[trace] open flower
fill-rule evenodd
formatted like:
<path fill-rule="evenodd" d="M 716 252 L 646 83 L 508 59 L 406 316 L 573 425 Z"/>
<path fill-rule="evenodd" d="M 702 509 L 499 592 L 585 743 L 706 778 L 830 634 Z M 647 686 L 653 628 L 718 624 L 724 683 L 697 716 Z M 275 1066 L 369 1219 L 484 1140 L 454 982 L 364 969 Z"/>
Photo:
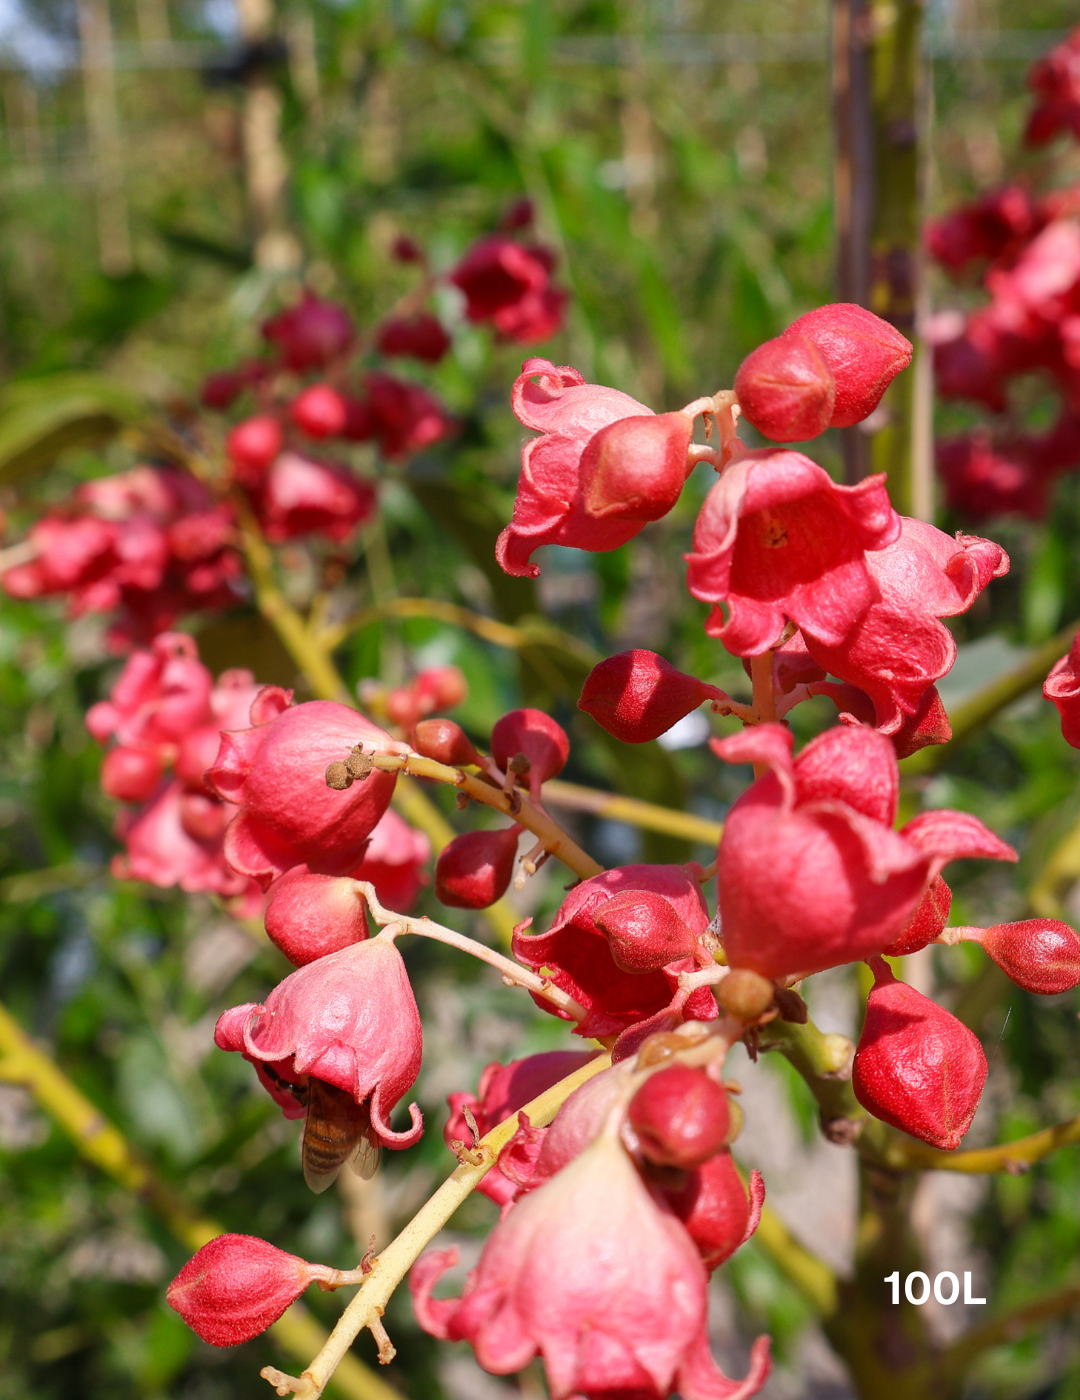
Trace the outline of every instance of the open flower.
<path fill-rule="evenodd" d="M 568 993 L 589 1011 L 588 1018 L 575 1028 L 575 1034 L 608 1037 L 668 1009 L 675 995 L 678 972 L 696 965 L 682 947 L 673 953 L 669 966 L 648 971 L 629 971 L 624 945 L 632 935 L 639 942 L 649 942 L 649 913 L 659 899 L 666 933 L 669 922 L 677 921 L 693 938 L 705 931 L 710 919 L 693 866 L 631 865 L 609 870 L 585 880 L 570 891 L 546 934 L 515 933 L 513 948 L 515 956 L 529 967 L 550 969 L 550 982 Z M 695 990 L 681 1008 L 685 1018 L 714 1019 L 718 1010 L 708 987 Z M 600 922 L 611 905 L 622 915 L 616 940 L 622 961 L 614 959 L 610 935 Z M 641 893 L 642 919 L 627 922 L 625 914 L 634 892 Z M 537 1004 L 551 1012 L 551 1004 L 536 996 Z M 553 1012 L 568 1019 L 568 1013 Z"/>
<path fill-rule="evenodd" d="M 788 620 L 839 646 L 876 597 L 868 562 L 868 551 L 881 550 L 897 538 L 901 525 L 887 498 L 884 475 L 873 476 L 853 487 L 837 486 L 823 469 L 793 449 L 766 449 L 748 453 L 729 465 L 707 495 L 694 530 L 693 552 L 687 556 L 689 592 L 714 606 L 705 630 L 737 656 L 760 654 L 776 644 Z"/>
<path fill-rule="evenodd" d="M 619 390 L 588 384 L 576 369 L 556 366 L 542 358 L 527 359 L 512 391 L 512 407 L 520 422 L 542 434 L 523 445 L 521 471 L 512 520 L 499 536 L 495 552 L 502 569 L 515 576 L 536 577 L 540 569 L 530 561 L 535 548 L 548 543 L 602 552 L 618 548 L 671 508 L 694 461 L 687 459 L 693 424 L 689 413 L 657 414 Z"/>
<path fill-rule="evenodd" d="M 214 1040 L 221 1049 L 241 1052 L 260 1072 L 260 1078 L 288 1118 L 303 1116 L 302 1097 L 288 1088 L 290 1084 L 302 1090 L 308 1076 L 335 1087 L 369 1109 L 371 1128 L 383 1145 L 398 1148 L 410 1147 L 422 1134 L 422 1118 L 418 1106 L 410 1105 L 411 1127 L 398 1133 L 389 1126 L 389 1113 L 415 1082 L 422 1056 L 421 1023 L 404 964 L 392 941 L 376 936 L 302 966 L 277 986 L 262 1004 L 247 1004 L 226 1010 L 217 1023 Z"/>
<path fill-rule="evenodd" d="M 411 1278 L 414 1308 L 424 1330 L 441 1339 L 469 1340 L 482 1367 L 498 1375 L 520 1371 L 536 1354 L 542 1357 L 552 1398 L 631 1396 L 641 1400 L 662 1400 L 675 1388 L 687 1400 L 743 1400 L 759 1391 L 769 1373 L 768 1340 L 760 1337 L 753 1347 L 750 1372 L 741 1383 L 721 1375 L 709 1351 L 707 1333 L 707 1274 L 695 1247 L 678 1219 L 651 1196 L 619 1141 L 605 1133 L 545 1185 L 520 1199 L 493 1230 L 460 1299 L 433 1300 L 431 1292 L 439 1277 L 456 1259 L 455 1249 L 427 1255 L 414 1266 Z"/>
<path fill-rule="evenodd" d="M 290 866 L 305 863 L 317 873 L 345 875 L 356 869 L 370 834 L 388 806 L 395 778 L 377 770 L 344 792 L 330 789 L 323 778 L 328 764 L 347 755 L 355 744 L 393 750 L 395 742 L 358 712 L 335 702 L 313 701 L 293 707 L 290 695 L 276 687 L 266 687 L 251 708 L 252 728 L 223 732 L 216 762 L 205 777 L 215 794 L 241 808 L 225 835 L 225 857 L 234 868 L 260 881 L 264 888 Z"/>
<path fill-rule="evenodd" d="M 895 753 L 887 738 L 866 726 L 838 726 L 817 737 L 793 760 L 793 735 L 779 724 L 766 724 L 711 743 L 718 756 L 731 763 L 765 763 L 770 769 L 735 802 L 725 825 L 718 856 L 719 904 L 728 963 L 774 978 L 813 972 L 880 953 L 901 933 L 944 863 L 960 856 L 1015 860 L 1017 854 L 972 815 L 938 809 L 915 816 L 900 832 L 895 831 L 899 780 Z"/>

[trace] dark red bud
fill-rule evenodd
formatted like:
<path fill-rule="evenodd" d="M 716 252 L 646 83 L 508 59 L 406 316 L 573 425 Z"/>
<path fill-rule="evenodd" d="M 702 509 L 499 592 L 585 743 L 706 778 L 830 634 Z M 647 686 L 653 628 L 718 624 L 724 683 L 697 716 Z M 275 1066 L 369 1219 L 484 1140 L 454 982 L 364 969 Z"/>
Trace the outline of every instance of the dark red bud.
<path fill-rule="evenodd" d="M 597 432 L 586 444 L 580 460 L 580 485 L 585 513 L 597 519 L 651 521 L 660 519 L 670 511 L 678 499 L 687 475 L 687 454 L 693 430 L 693 420 L 681 411 L 661 415 L 633 416 L 616 420 Z"/>
<path fill-rule="evenodd" d="M 518 845 L 519 827 L 514 826 L 502 830 L 474 831 L 455 837 L 438 856 L 435 868 L 435 895 L 442 903 L 451 907 L 476 909 L 488 907 L 504 894 L 510 883 Z"/>
<path fill-rule="evenodd" d="M 369 933 L 365 906 L 350 879 L 311 873 L 306 865 L 298 865 L 288 870 L 271 885 L 264 917 L 266 932 L 275 945 L 298 967 L 366 939 Z"/>
<path fill-rule="evenodd" d="M 608 658 L 595 666 L 587 677 L 577 707 L 589 714 L 609 733 L 623 742 L 641 743 L 657 738 L 707 699 L 727 699 L 723 692 L 677 670 L 656 653 L 642 649 L 633 649 Z"/>
<path fill-rule="evenodd" d="M 836 382 L 835 401 L 830 426 L 847 427 L 864 420 L 876 408 L 891 380 L 911 362 L 912 344 L 889 323 L 857 304 L 839 303 L 821 307 L 797 319 L 784 335 L 799 335 L 813 342 Z"/>
<path fill-rule="evenodd" d="M 413 239 L 405 235 L 401 235 L 396 238 L 392 247 L 392 254 L 395 259 L 402 262 L 422 262 L 424 256 L 420 248 Z"/>
<path fill-rule="evenodd" d="M 701 1070 L 677 1064 L 653 1073 L 635 1094 L 629 1106 L 628 1116 L 644 1157 L 659 1165 L 693 1169 L 714 1156 L 725 1146 L 729 1125 L 728 1097 L 724 1089 Z"/>
<path fill-rule="evenodd" d="M 830 426 L 834 408 L 836 385 L 832 374 L 815 345 L 803 336 L 789 333 L 760 345 L 741 364 L 735 378 L 734 387 L 744 417 L 766 437 L 779 442 L 805 441 L 817 436 Z"/>
<path fill-rule="evenodd" d="M 511 759 L 523 753 L 529 762 L 528 784 L 531 796 L 538 799 L 542 782 L 555 777 L 561 772 L 569 756 L 569 739 L 562 727 L 548 715 L 538 709 L 524 708 L 505 713 L 495 724 L 491 738 L 492 755 L 497 765 L 505 770 Z"/>
<path fill-rule="evenodd" d="M 204 1341 L 218 1347 L 233 1346 L 254 1338 L 273 1324 L 315 1277 L 329 1277 L 331 1270 L 312 1265 L 255 1237 L 226 1233 L 209 1242 L 187 1263 L 168 1287 L 167 1302 Z"/>
<path fill-rule="evenodd" d="M 423 719 L 416 725 L 413 738 L 413 745 L 417 752 L 438 762 L 454 767 L 482 766 L 482 758 L 460 726 L 454 721 L 445 718 Z"/>
<path fill-rule="evenodd" d="M 226 452 L 233 465 L 235 476 L 243 485 L 255 486 L 269 467 L 282 451 L 284 438 L 280 423 L 269 415 L 258 415 L 240 422 L 226 436 Z"/>
<path fill-rule="evenodd" d="M 952 893 L 942 876 L 937 876 L 932 882 L 905 927 L 893 942 L 883 952 L 888 956 L 898 957 L 914 953 L 935 941 L 943 931 L 947 923 L 951 907 Z"/>
<path fill-rule="evenodd" d="M 290 415 L 294 423 L 308 436 L 318 439 L 341 435 L 347 424 L 349 411 L 347 401 L 329 384 L 315 384 L 305 389 L 295 398 L 290 406 Z"/>
<path fill-rule="evenodd" d="M 852 1083 L 856 1099 L 874 1116 L 940 1149 L 955 1150 L 975 1115 L 987 1073 L 987 1061 L 977 1037 L 954 1016 L 895 977 L 881 958 L 874 958 L 875 985 L 870 994 L 862 1033 L 855 1056 Z"/>
<path fill-rule="evenodd" d="M 993 960 L 1021 987 L 1036 994 L 1051 995 L 1069 990 L 1080 984 L 1080 938 L 1071 927 L 1057 920 L 1037 918 L 987 928 L 978 940 Z"/>
<path fill-rule="evenodd" d="M 764 1185 L 758 1171 L 751 1172 L 750 1199 L 728 1151 L 722 1151 L 690 1173 L 684 1186 L 678 1190 L 665 1190 L 663 1194 L 688 1231 L 699 1251 L 707 1268 L 713 1270 L 731 1256 L 756 1228 L 764 1199 Z"/>
<path fill-rule="evenodd" d="M 666 898 L 650 890 L 630 890 L 615 896 L 593 913 L 594 921 L 607 937 L 613 960 L 621 970 L 632 973 L 644 973 L 658 970 L 671 962 L 690 956 L 696 944 L 696 936 L 683 921 Z"/>
<path fill-rule="evenodd" d="M 510 232 L 531 226 L 534 218 L 534 206 L 532 200 L 524 196 L 516 199 L 508 206 L 501 219 L 499 226 L 502 230 Z"/>
<path fill-rule="evenodd" d="M 122 801 L 135 803 L 144 801 L 151 795 L 161 776 L 163 769 L 161 759 L 156 751 L 119 746 L 110 750 L 105 756 L 101 766 L 100 779 L 101 787 L 107 796 Z"/>
<path fill-rule="evenodd" d="M 205 407 L 221 411 L 227 409 L 235 400 L 246 386 L 246 377 L 239 369 L 213 372 L 204 379 L 200 395 L 201 402 Z"/>
<path fill-rule="evenodd" d="M 408 356 L 430 363 L 436 363 L 443 358 L 452 343 L 450 337 L 437 317 L 428 312 L 421 312 L 411 317 L 396 317 L 388 319 L 377 331 L 376 346 L 380 353 L 387 357 Z"/>

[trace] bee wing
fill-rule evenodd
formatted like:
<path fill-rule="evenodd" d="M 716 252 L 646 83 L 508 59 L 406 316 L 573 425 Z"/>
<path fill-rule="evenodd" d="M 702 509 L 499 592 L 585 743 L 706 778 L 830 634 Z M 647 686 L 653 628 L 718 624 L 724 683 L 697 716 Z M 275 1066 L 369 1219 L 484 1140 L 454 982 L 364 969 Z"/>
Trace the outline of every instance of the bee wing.
<path fill-rule="evenodd" d="M 361 1135 L 349 1158 L 349 1164 L 356 1175 L 365 1180 L 371 1179 L 378 1169 L 381 1155 L 381 1145 L 368 1119 L 362 1127 Z"/>
<path fill-rule="evenodd" d="M 367 1105 L 357 1105 L 350 1095 L 313 1077 L 308 1084 L 307 1113 L 301 1147 L 303 1171 L 306 1183 L 316 1194 L 326 1190 L 336 1178 L 342 1165 L 349 1160 L 364 1146 L 371 1147 L 367 1137 L 371 1132 Z"/>

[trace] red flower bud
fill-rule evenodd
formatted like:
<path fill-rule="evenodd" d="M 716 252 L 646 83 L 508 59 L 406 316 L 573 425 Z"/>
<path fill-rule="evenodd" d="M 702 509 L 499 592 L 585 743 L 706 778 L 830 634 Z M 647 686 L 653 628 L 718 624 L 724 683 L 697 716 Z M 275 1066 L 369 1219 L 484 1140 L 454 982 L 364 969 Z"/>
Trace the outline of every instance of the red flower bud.
<path fill-rule="evenodd" d="M 1080 986 L 1080 938 L 1070 926 L 1052 919 L 1037 918 L 990 927 L 982 932 L 978 940 L 990 956 L 1014 982 L 1026 990 L 1040 995 L 1052 995 Z"/>
<path fill-rule="evenodd" d="M 881 958 L 872 959 L 876 984 L 870 993 L 863 1030 L 855 1056 L 852 1083 L 856 1098 L 872 1115 L 940 1149 L 954 1150 L 971 1124 L 987 1074 L 987 1061 L 977 1037 L 958 1019 L 909 986 L 897 980 Z"/>
<path fill-rule="evenodd" d="M 275 945 L 298 967 L 367 938 L 368 928 L 365 907 L 351 879 L 312 873 L 305 864 L 300 864 L 289 869 L 272 884 L 265 914 L 266 932 Z"/>
<path fill-rule="evenodd" d="M 846 428 L 864 420 L 876 407 L 892 379 L 911 362 L 911 343 L 890 324 L 857 304 L 839 303 L 821 307 L 797 319 L 784 335 L 799 335 L 812 342 L 833 375 L 836 385 L 835 402 L 829 426 Z"/>
<path fill-rule="evenodd" d="M 203 1340 L 217 1347 L 236 1346 L 259 1335 L 275 1322 L 313 1280 L 335 1281 L 338 1272 L 284 1252 L 258 1237 L 230 1233 L 218 1236 L 200 1249 L 172 1281 L 167 1292 L 167 1302 Z"/>
<path fill-rule="evenodd" d="M 421 262 L 425 259 L 420 248 L 413 239 L 405 235 L 399 235 L 395 240 L 391 248 L 392 256 L 397 260 L 403 262 Z"/>
<path fill-rule="evenodd" d="M 569 739 L 560 725 L 548 715 L 538 709 L 524 708 L 508 712 L 495 723 L 491 738 L 492 756 L 499 767 L 505 769 L 510 760 L 519 754 L 524 754 L 529 761 L 528 786 L 531 798 L 538 800 L 543 782 L 558 775 L 565 765 L 569 755 Z"/>
<path fill-rule="evenodd" d="M 686 1169 L 696 1168 L 718 1153 L 725 1145 L 729 1127 L 729 1111 L 726 1091 L 702 1070 L 677 1064 L 653 1073 L 637 1091 L 629 1105 L 628 1116 L 644 1156 L 655 1164 Z"/>
<path fill-rule="evenodd" d="M 343 354 L 351 346 L 354 336 L 352 321 L 344 308 L 334 303 L 321 301 L 306 290 L 302 302 L 279 313 L 263 324 L 263 336 L 277 345 L 286 368 L 299 371 L 322 368 Z"/>
<path fill-rule="evenodd" d="M 589 714 L 609 733 L 625 743 L 641 743 L 657 738 L 707 699 L 728 700 L 724 692 L 677 670 L 656 653 L 642 649 L 633 649 L 608 658 L 595 666 L 587 677 L 577 707 Z"/>
<path fill-rule="evenodd" d="M 428 312 L 421 312 L 411 317 L 392 317 L 378 329 L 376 344 L 380 353 L 387 357 L 410 356 L 433 364 L 442 359 L 450 347 L 452 341 L 438 318 Z"/>
<path fill-rule="evenodd" d="M 734 388 L 744 415 L 751 424 L 767 437 L 778 442 L 803 441 L 817 436 L 831 425 L 837 387 L 833 375 L 813 342 L 804 336 L 789 333 L 760 345 L 742 363 L 735 377 Z"/>
<path fill-rule="evenodd" d="M 200 401 L 205 407 L 221 411 L 227 409 L 245 388 L 247 378 L 240 370 L 226 370 L 210 373 L 203 382 L 200 394 Z"/>
<path fill-rule="evenodd" d="M 655 972 L 674 961 L 691 956 L 698 938 L 680 917 L 669 900 L 651 890 L 639 889 L 616 895 L 594 914 L 594 921 L 607 938 L 613 961 L 623 971 L 633 973 Z"/>
<path fill-rule="evenodd" d="M 454 721 L 444 718 L 420 720 L 415 727 L 413 742 L 416 751 L 424 756 L 453 767 L 481 766 L 482 758 L 460 726 Z"/>
<path fill-rule="evenodd" d="M 518 843 L 519 829 L 516 825 L 499 831 L 474 831 L 455 837 L 438 856 L 435 868 L 435 895 L 442 903 L 457 908 L 486 908 L 503 895 L 510 883 Z"/>
<path fill-rule="evenodd" d="M 951 907 L 952 892 L 940 874 L 934 878 L 916 909 L 900 934 L 884 951 L 887 956 L 899 957 L 914 953 L 934 942 L 943 931 L 947 923 Z"/>
<path fill-rule="evenodd" d="M 697 1246 L 707 1269 L 714 1270 L 749 1239 L 758 1226 L 765 1195 L 765 1187 L 760 1173 L 755 1170 L 750 1173 L 749 1197 L 728 1151 L 721 1151 L 690 1174 L 685 1185 L 679 1190 L 665 1190 L 663 1194 Z"/>
<path fill-rule="evenodd" d="M 282 450 L 284 441 L 281 425 L 276 418 L 262 414 L 247 419 L 236 425 L 226 436 L 226 452 L 233 465 L 235 476 L 243 485 L 255 486 Z"/>
<path fill-rule="evenodd" d="M 112 749 L 106 754 L 101 767 L 100 778 L 101 787 L 108 797 L 127 802 L 142 802 L 148 799 L 157 785 L 163 770 L 160 754 L 154 749 L 119 746 Z"/>
<path fill-rule="evenodd" d="M 687 475 L 687 454 L 693 430 L 693 421 L 686 413 L 674 412 L 668 414 L 635 416 L 618 419 L 597 431 L 587 442 L 580 460 L 580 483 L 585 513 L 595 519 L 650 521 L 664 517 L 677 502 Z"/>
<path fill-rule="evenodd" d="M 295 398 L 290 406 L 290 415 L 294 423 L 308 436 L 318 439 L 341 435 L 348 421 L 348 406 L 344 398 L 329 384 L 315 384 L 305 389 Z"/>

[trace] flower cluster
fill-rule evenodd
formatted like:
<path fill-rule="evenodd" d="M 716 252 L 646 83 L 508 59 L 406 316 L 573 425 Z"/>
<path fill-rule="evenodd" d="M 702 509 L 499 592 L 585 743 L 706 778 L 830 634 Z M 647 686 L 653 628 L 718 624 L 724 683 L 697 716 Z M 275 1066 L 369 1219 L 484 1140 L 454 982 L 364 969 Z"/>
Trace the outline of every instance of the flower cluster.
<path fill-rule="evenodd" d="M 211 612 L 238 604 L 242 562 L 234 546 L 235 520 L 230 504 L 215 500 L 206 487 L 185 471 L 143 464 L 127 472 L 82 483 L 63 507 L 51 509 L 31 527 L 25 542 L 14 551 L 21 557 L 1 574 L 4 590 L 14 599 L 66 596 L 69 615 L 115 613 L 110 639 L 119 650 L 147 641 L 188 613 Z"/>
<path fill-rule="evenodd" d="M 1000 416 L 1000 426 L 982 428 L 939 444 L 938 463 L 949 505 L 973 519 L 1009 513 L 1042 519 L 1056 478 L 1080 467 L 1080 188 L 1074 184 L 1037 197 L 1026 183 L 1011 182 L 930 223 L 925 234 L 929 253 L 955 278 L 975 269 L 990 300 L 966 316 L 952 309 L 935 315 L 930 326 L 938 390 L 944 397 L 972 401 Z M 1025 138 L 1029 145 L 1043 145 L 1063 131 L 1080 137 L 1080 28 L 1035 65 L 1028 79 L 1036 97 Z M 1047 431 L 1018 430 L 1010 382 L 1034 372 L 1043 377 L 1061 398 L 1057 421 Z"/>

